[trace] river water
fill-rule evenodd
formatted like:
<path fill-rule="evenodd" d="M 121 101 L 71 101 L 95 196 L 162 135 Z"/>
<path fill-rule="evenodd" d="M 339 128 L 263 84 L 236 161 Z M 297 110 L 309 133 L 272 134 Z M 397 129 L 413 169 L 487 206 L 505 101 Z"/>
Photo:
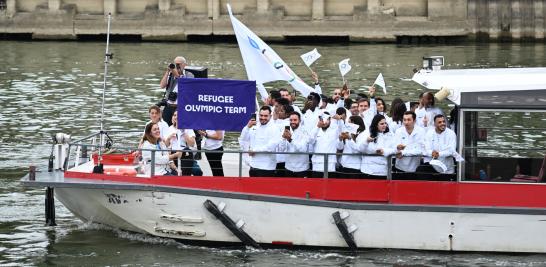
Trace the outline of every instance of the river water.
<path fill-rule="evenodd" d="M 105 44 L 98 42 L 34 42 L 0 41 L 0 266 L 38 265 L 43 266 L 148 266 L 152 265 L 231 266 L 267 266 L 290 265 L 327 266 L 546 266 L 546 255 L 522 254 L 446 253 L 375 249 L 354 254 L 342 251 L 300 250 L 260 250 L 233 248 L 209 248 L 186 245 L 171 240 L 117 230 L 94 224 L 84 224 L 56 201 L 57 227 L 44 227 L 44 189 L 24 189 L 18 182 L 31 163 L 45 170 L 51 147 L 51 134 L 62 132 L 81 137 L 99 129 Z M 339 44 L 277 44 L 272 46 L 303 79 L 310 82 L 309 71 L 298 56 L 316 47 L 323 56 L 313 65 L 328 92 L 341 84 L 337 63 L 345 58 L 351 58 L 352 71 L 346 77 L 352 90 L 364 90 L 382 71 L 390 91 L 384 98 L 389 102 L 395 97 L 401 97 L 405 100 L 415 100 L 423 89 L 409 80 L 413 68 L 420 66 L 422 55 L 445 55 L 447 68 L 472 68 L 489 67 L 546 66 L 545 46 L 541 44 L 522 45 L 505 44 L 418 46 Z M 246 76 L 238 46 L 233 43 L 111 43 L 114 58 L 109 68 L 108 87 L 105 109 L 106 129 L 141 129 L 147 119 L 147 107 L 159 100 L 163 92 L 158 86 L 161 76 L 170 60 L 177 55 L 185 55 L 191 65 L 206 66 L 209 70 L 209 76 L 243 80 Z M 227 147 L 234 147 L 235 132 L 228 135 Z"/>

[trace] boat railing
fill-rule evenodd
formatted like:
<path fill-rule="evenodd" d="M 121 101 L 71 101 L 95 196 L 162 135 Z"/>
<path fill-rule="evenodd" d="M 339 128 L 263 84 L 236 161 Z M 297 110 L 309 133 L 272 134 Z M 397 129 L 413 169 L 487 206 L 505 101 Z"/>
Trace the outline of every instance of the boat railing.
<path fill-rule="evenodd" d="M 65 170 L 72 168 L 77 167 L 93 158 L 93 154 L 97 154 L 100 149 L 102 157 L 111 153 L 116 153 L 120 151 L 124 151 L 128 154 L 133 154 L 139 156 L 144 152 L 149 151 L 151 156 L 149 160 L 146 164 L 147 171 L 141 175 L 147 177 L 154 177 L 158 172 L 156 163 L 158 157 L 158 153 L 170 153 L 174 151 L 170 149 L 145 149 L 139 148 L 133 137 L 135 133 L 142 134 L 141 131 L 113 130 L 94 133 L 73 141 L 68 144 L 68 152 L 63 165 Z M 250 154 L 261 155 L 307 155 L 311 164 L 311 156 L 318 156 L 323 158 L 322 162 L 315 159 L 315 164 L 319 164 L 323 166 L 322 171 L 323 178 L 328 178 L 332 171 L 328 171 L 333 159 L 337 165 L 341 156 L 357 156 L 384 157 L 384 155 L 356 153 L 324 153 L 302 152 L 277 152 L 230 150 L 219 151 L 211 150 L 187 150 L 186 152 L 190 152 L 194 154 L 202 153 L 213 154 L 224 154 L 222 159 L 224 176 L 235 177 L 244 177 L 248 176 Z M 386 157 L 386 178 L 390 180 L 393 176 L 393 163 L 394 155 L 390 155 Z M 182 161 L 187 160 L 179 157 L 175 159 L 178 170 L 178 175 L 181 175 L 181 169 Z M 198 166 L 208 171 L 205 175 L 209 174 L 214 169 L 204 168 L 209 165 L 203 160 Z M 127 162 L 137 168 L 142 173 L 142 166 L 139 166 L 140 161 Z M 108 144 L 108 140 L 112 140 L 112 137 L 124 140 L 125 144 L 116 139 L 115 145 Z M 104 144 L 98 144 L 101 134 L 109 136 L 104 138 Z M 421 156 L 406 156 L 409 157 L 423 157 Z M 330 157 L 335 155 L 335 160 Z"/>

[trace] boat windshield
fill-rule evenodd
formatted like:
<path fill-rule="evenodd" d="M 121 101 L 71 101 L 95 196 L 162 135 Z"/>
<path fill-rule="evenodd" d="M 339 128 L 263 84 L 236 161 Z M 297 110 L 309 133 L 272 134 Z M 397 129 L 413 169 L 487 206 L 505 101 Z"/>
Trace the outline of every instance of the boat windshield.
<path fill-rule="evenodd" d="M 465 160 L 459 167 L 460 176 L 463 180 L 470 181 L 515 182 L 540 182 L 544 180 L 544 175 L 543 166 L 545 161 L 546 147 L 546 119 L 544 110 L 490 110 L 468 109 L 462 110 L 460 122 L 463 122 L 462 133 L 459 137 L 459 143 L 463 144 L 461 153 Z"/>

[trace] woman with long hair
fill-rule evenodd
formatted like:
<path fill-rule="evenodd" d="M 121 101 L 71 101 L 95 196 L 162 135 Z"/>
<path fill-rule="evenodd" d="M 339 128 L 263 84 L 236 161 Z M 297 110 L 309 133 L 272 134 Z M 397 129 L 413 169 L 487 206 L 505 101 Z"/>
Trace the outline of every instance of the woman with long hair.
<path fill-rule="evenodd" d="M 359 150 L 364 153 L 361 164 L 361 172 L 363 172 L 365 177 L 370 178 L 385 179 L 387 174 L 388 165 L 389 163 L 387 157 L 395 153 L 394 144 L 394 135 L 389 130 L 385 117 L 379 114 L 373 117 L 369 132 L 365 138 L 361 138 L 358 143 L 359 145 Z"/>
<path fill-rule="evenodd" d="M 337 170 L 339 178 L 360 178 L 363 176 L 360 170 L 361 164 L 361 155 L 344 155 L 347 154 L 354 154 L 359 153 L 357 143 L 366 135 L 362 134 L 365 130 L 365 126 L 362 117 L 357 115 L 349 117 L 348 122 L 354 124 L 358 126 L 355 133 L 351 133 L 347 130 L 342 131 L 339 137 L 339 140 L 337 145 L 337 149 L 342 151 L 343 154 L 340 159 L 340 163 L 341 167 Z"/>
<path fill-rule="evenodd" d="M 154 173 L 161 175 L 172 175 L 176 173 L 176 169 L 173 169 L 173 160 L 181 156 L 181 152 L 178 152 L 171 154 L 166 150 L 168 149 L 164 142 L 161 140 L 161 136 L 159 127 L 157 123 L 151 122 L 146 126 L 144 135 L 142 139 L 142 156 L 143 160 L 146 164 L 146 168 L 145 173 L 151 173 L 151 165 L 150 165 L 152 157 L 152 150 L 163 150 L 155 152 L 155 169 Z"/>
<path fill-rule="evenodd" d="M 387 122 L 389 127 L 390 132 L 395 133 L 397 129 L 403 126 L 403 116 L 406 111 L 406 106 L 404 102 L 399 98 L 395 98 L 392 102 L 391 107 L 390 118 L 387 118 Z"/>

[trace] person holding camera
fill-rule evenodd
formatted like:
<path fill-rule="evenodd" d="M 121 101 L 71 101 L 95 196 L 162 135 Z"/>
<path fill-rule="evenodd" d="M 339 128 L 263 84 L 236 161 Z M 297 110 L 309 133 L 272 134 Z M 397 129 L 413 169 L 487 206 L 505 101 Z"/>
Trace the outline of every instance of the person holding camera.
<path fill-rule="evenodd" d="M 190 72 L 185 70 L 187 63 L 185 58 L 181 56 L 177 56 L 174 60 L 174 63 L 170 63 L 162 78 L 160 82 L 160 88 L 165 89 L 165 93 L 162 101 L 158 103 L 158 106 L 164 106 L 162 117 L 164 121 L 171 125 L 172 116 L 177 107 L 178 79 L 181 78 L 194 78 L 194 75 Z"/>

